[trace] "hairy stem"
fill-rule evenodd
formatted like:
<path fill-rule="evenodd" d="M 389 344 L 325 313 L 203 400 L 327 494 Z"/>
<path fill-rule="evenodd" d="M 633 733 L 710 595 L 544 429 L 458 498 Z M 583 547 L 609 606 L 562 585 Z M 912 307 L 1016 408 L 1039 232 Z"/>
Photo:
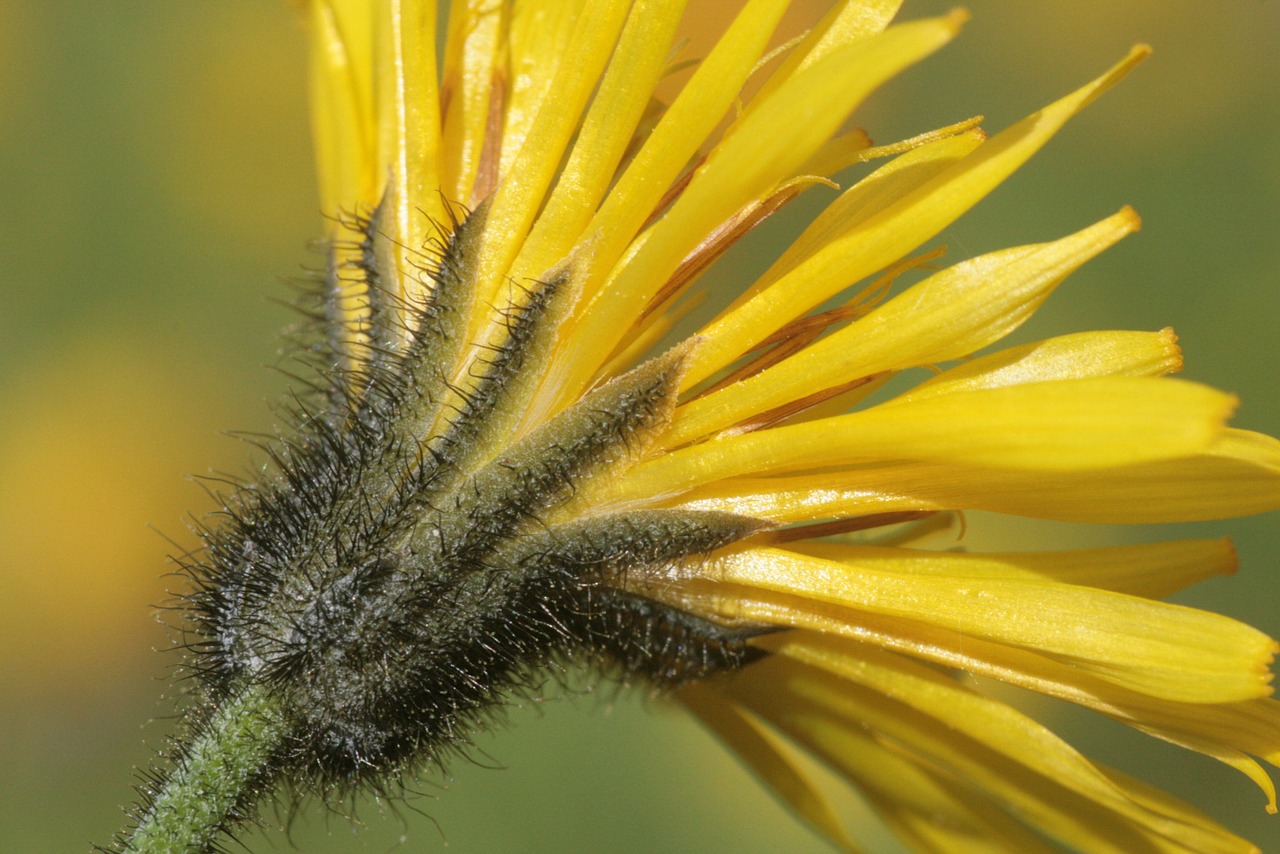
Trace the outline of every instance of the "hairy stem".
<path fill-rule="evenodd" d="M 288 730 L 278 708 L 262 686 L 250 686 L 231 695 L 198 730 L 170 773 L 157 787 L 151 802 L 139 818 L 138 826 L 125 841 L 125 850 L 142 854 L 174 854 L 210 851 L 219 834 L 244 816 L 265 783 L 271 760 Z"/>

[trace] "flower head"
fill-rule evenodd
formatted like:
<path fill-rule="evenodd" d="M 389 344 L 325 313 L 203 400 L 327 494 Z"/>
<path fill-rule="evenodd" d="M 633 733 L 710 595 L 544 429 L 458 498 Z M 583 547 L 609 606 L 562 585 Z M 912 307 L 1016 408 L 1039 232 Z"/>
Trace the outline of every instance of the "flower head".
<path fill-rule="evenodd" d="M 734 748 L 789 805 L 839 845 L 859 847 L 795 757 L 806 752 L 837 772 L 908 843 L 923 850 L 1249 851 L 1249 846 L 1190 807 L 1085 757 L 1025 715 L 977 689 L 973 674 L 1076 703 L 1236 767 L 1259 784 L 1274 812 L 1275 788 L 1254 757 L 1280 761 L 1280 716 L 1269 694 L 1274 640 L 1228 618 L 1156 601 L 1235 562 L 1227 542 L 1199 541 L 1055 552 L 982 554 L 926 547 L 967 509 L 1079 522 L 1160 522 L 1247 514 L 1280 507 L 1280 442 L 1228 427 L 1232 396 L 1167 376 L 1182 364 L 1170 330 L 1091 332 L 1000 348 L 1070 272 L 1139 227 L 1127 207 L 1071 235 L 936 267 L 941 253 L 920 249 L 1003 180 L 1147 53 L 1139 47 L 1103 76 L 990 138 L 971 120 L 879 148 L 846 122 L 868 93 L 954 37 L 964 14 L 893 24 L 897 2 L 840 1 L 805 34 L 769 51 L 786 0 L 749 0 L 708 52 L 677 72 L 680 16 L 704 14 L 676 0 L 454 3 L 438 58 L 435 3 L 412 0 L 311 0 L 314 114 L 323 203 L 334 216 L 328 274 L 316 302 L 323 398 L 302 407 L 298 436 L 276 452 L 280 474 L 240 490 L 226 525 L 210 534 L 195 605 L 213 707 L 270 721 L 255 786 L 284 775 L 344 786 L 394 773 L 459 746 L 476 717 L 547 662 L 577 657 L 667 690 Z M 692 335 L 672 334 L 701 298 L 699 275 L 763 220 L 803 193 L 828 193 L 829 205 L 763 275 L 705 313 Z M 863 177 L 845 182 L 846 167 L 875 161 Z M 680 75 L 670 100 L 654 94 L 666 78 Z"/>

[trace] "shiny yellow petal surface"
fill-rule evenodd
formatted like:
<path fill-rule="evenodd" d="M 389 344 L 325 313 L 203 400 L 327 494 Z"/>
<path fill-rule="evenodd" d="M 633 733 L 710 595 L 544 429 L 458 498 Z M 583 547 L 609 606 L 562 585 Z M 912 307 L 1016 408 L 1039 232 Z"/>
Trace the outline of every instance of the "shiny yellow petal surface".
<path fill-rule="evenodd" d="M 349 0 L 313 0 L 311 18 L 311 88 L 313 135 L 316 147 L 321 201 L 327 211 L 335 211 L 357 200 L 369 202 L 374 196 L 374 173 L 375 127 L 372 98 L 372 14 L 366 4 Z"/>
<path fill-rule="evenodd" d="M 682 506 L 760 516 L 782 522 L 897 511 L 984 510 L 1062 521 L 1116 523 L 1155 523 L 1241 516 L 1272 510 L 1280 500 L 1280 442 L 1271 437 L 1247 431 L 1229 430 L 1206 450 L 1181 459 L 1132 465 L 1096 471 L 1030 471 L 931 461 L 900 461 L 864 466 L 852 471 L 769 478 L 738 477 L 682 494 Z"/>
<path fill-rule="evenodd" d="M 926 396 L 1029 383 L 1108 376 L 1158 376 L 1179 371 L 1183 360 L 1171 329 L 1158 332 L 1093 332 L 1072 334 L 1017 347 L 973 359 L 929 379 L 902 395 L 902 399 L 917 399 Z"/>
<path fill-rule="evenodd" d="M 690 80 L 674 100 L 594 216 L 588 231 L 600 234 L 601 269 L 596 269 L 596 288 L 684 168 L 732 105 L 762 53 L 787 4 L 781 0 L 750 0 L 730 25 L 712 50 L 699 64 Z"/>
<path fill-rule="evenodd" d="M 803 41 L 790 51 L 778 73 L 761 91 L 761 95 L 768 94 L 770 88 L 849 43 L 880 33 L 891 23 L 902 4 L 902 0 L 842 0 L 833 4 L 829 12 L 807 32 Z"/>
<path fill-rule="evenodd" d="M 427 0 L 394 0 L 381 6 L 381 14 L 374 20 L 374 35 L 379 61 L 375 67 L 374 90 L 378 132 L 375 141 L 377 179 L 385 181 L 386 200 L 377 197 L 367 203 L 385 205 L 381 223 L 391 235 L 400 295 L 422 297 L 415 275 L 417 247 L 423 246 L 430 231 L 430 218 L 444 219 L 438 192 L 442 180 L 439 165 L 440 139 L 440 117 L 434 41 L 436 4 Z"/>
<path fill-rule="evenodd" d="M 538 75 L 547 79 L 548 95 L 538 104 L 537 118 L 524 134 L 521 128 L 503 127 L 503 161 L 499 170 L 503 178 L 494 194 L 479 253 L 477 278 L 483 289 L 478 294 L 483 304 L 493 304 L 506 281 L 505 276 L 531 227 L 561 165 L 561 160 L 599 79 L 611 59 L 614 44 L 626 20 L 629 4 L 621 0 L 588 4 L 582 15 L 570 16 L 574 24 L 560 56 L 551 57 L 551 46 L 538 47 Z M 546 68 L 557 69 L 552 76 Z"/>
<path fill-rule="evenodd" d="M 797 171 L 865 97 L 888 78 L 943 46 L 957 31 L 960 19 L 954 17 L 904 24 L 842 48 L 789 79 L 731 129 L 690 182 L 688 187 L 635 253 L 623 259 L 586 306 L 571 331 L 570 353 L 583 355 L 572 388 L 584 384 L 594 369 L 590 354 L 610 354 L 634 319 L 700 240 L 745 205 L 772 192 L 777 185 L 793 177 Z"/>
<path fill-rule="evenodd" d="M 1129 377 L 1108 377 L 980 389 L 963 395 L 941 395 L 889 403 L 847 415 L 719 439 L 669 453 L 638 466 L 623 483 L 601 485 L 591 499 L 625 503 L 649 496 L 667 496 L 725 478 L 908 459 L 1003 469 L 1059 472 L 1124 469 L 1144 463 L 1190 456 L 1207 451 L 1225 432 L 1225 419 L 1235 406 L 1233 397 L 1189 382 Z"/>
<path fill-rule="evenodd" d="M 893 745 L 941 780 L 964 781 L 978 786 L 1061 842 L 1086 851 L 1249 851 L 1251 846 L 1190 811 L 1175 814 L 1143 804 L 1123 786 L 1123 778 L 1106 775 L 1042 727 L 1003 704 L 971 692 L 945 676 L 889 653 L 831 639 L 786 635 L 767 643 L 780 654 L 746 679 L 727 686 L 731 695 L 787 732 L 804 738 L 852 727 L 855 720 L 873 738 Z M 760 690 L 760 670 L 769 670 L 772 683 L 787 687 L 782 695 Z M 1020 850 L 1021 838 L 1000 840 L 1006 850 Z M 849 747 L 836 743 L 829 748 L 833 756 L 849 755 Z"/>
<path fill-rule="evenodd" d="M 473 207 L 487 196 L 496 180 L 497 150 L 501 141 L 500 111 L 510 83 L 503 37 L 509 11 L 505 5 L 476 0 L 451 4 L 440 94 L 443 112 L 441 153 L 442 191 L 450 198 Z"/>
<path fill-rule="evenodd" d="M 930 277 L 850 325 L 775 366 L 682 407 L 669 434 L 674 446 L 735 424 L 752 413 L 771 410 L 805 394 L 855 378 L 963 357 L 1001 338 L 1018 327 L 1070 272 L 1138 227 L 1136 217 L 1128 209 L 1099 224 L 1055 243 L 1005 250 L 969 260 Z"/>
<path fill-rule="evenodd" d="M 861 562 L 837 562 L 777 549 L 760 548 L 715 559 L 698 572 L 720 582 L 788 594 L 799 612 L 814 601 L 850 610 L 849 621 L 857 625 L 859 612 L 940 627 L 955 633 L 953 644 L 963 644 L 968 637 L 981 638 L 1047 655 L 1132 690 L 1176 701 L 1228 704 L 1269 694 L 1269 666 L 1277 644 L 1252 628 L 1215 614 L 1102 590 L 1027 577 L 969 577 L 962 567 L 925 572 L 915 570 L 916 561 L 929 562 L 928 556 Z M 756 616 L 747 611 L 736 616 L 752 620 Z"/>
<path fill-rule="evenodd" d="M 690 380 L 699 380 L 725 364 L 728 358 L 760 340 L 780 322 L 797 316 L 821 302 L 845 284 L 879 269 L 927 240 L 977 202 L 1042 147 L 1067 120 L 1123 76 L 1148 53 L 1140 48 L 1102 77 L 999 134 L 976 151 L 836 239 L 766 291 L 706 328 L 702 334 L 708 342 L 699 352 L 687 375 Z"/>
<path fill-rule="evenodd" d="M 985 676 L 1084 706 L 1163 739 L 1214 758 L 1244 773 L 1265 793 L 1268 812 L 1276 812 L 1276 789 L 1265 771 L 1249 754 L 1280 766 L 1280 720 L 1276 700 L 1266 699 L 1227 704 L 1181 703 L 1132 690 L 1077 666 L 1074 661 L 1060 661 L 1033 651 L 969 636 L 958 637 L 952 630 L 863 612 L 855 614 L 839 607 L 810 603 L 801 614 L 793 597 L 752 588 L 741 588 L 694 579 L 658 588 L 672 603 L 720 613 L 727 618 L 738 619 L 750 612 L 755 618 L 801 626 L 828 635 L 842 635 L 962 671 Z"/>
<path fill-rule="evenodd" d="M 1045 580 L 1099 588 L 1151 598 L 1161 598 L 1214 575 L 1231 574 L 1237 567 L 1236 553 L 1228 540 L 1201 540 L 1165 542 L 1071 551 L 977 554 L 965 552 L 941 552 L 825 542 L 815 542 L 792 547 L 804 554 L 857 566 L 885 565 L 909 574 L 936 574 L 952 578 Z"/>
<path fill-rule="evenodd" d="M 626 153 L 655 86 L 665 70 L 668 54 L 685 4 L 684 0 L 647 0 L 634 6 L 569 156 L 522 255 L 516 265 L 515 275 L 540 276 L 561 260 L 583 235 Z"/>
<path fill-rule="evenodd" d="M 967 127 L 958 133 L 947 133 L 921 141 L 845 191 L 821 212 L 797 239 L 787 248 L 756 283 L 746 290 L 732 303 L 731 309 L 744 303 L 823 248 L 898 199 L 928 182 L 971 153 L 987 139 L 985 132 L 972 127 Z"/>

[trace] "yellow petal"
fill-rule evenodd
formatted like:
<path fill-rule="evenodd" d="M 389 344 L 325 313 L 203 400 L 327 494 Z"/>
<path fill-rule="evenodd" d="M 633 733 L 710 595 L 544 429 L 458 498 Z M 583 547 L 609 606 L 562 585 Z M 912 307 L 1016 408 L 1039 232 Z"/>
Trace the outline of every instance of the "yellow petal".
<path fill-rule="evenodd" d="M 847 778 L 902 840 L 917 844 L 923 850 L 993 852 L 1008 851 L 1047 854 L 1055 850 L 972 788 L 951 779 L 917 757 L 904 755 L 898 745 L 884 744 L 864 728 L 849 726 L 849 722 L 810 715 L 786 731 L 799 745 Z M 761 687 L 759 682 L 737 688 L 739 693 Z"/>
<path fill-rule="evenodd" d="M 962 645 L 969 636 L 1030 649 L 1085 669 L 1104 680 L 1165 699 L 1202 703 L 1234 702 L 1264 696 L 1270 692 L 1268 668 L 1277 644 L 1260 632 L 1221 615 L 1101 590 L 1038 580 L 922 574 L 889 562 L 849 565 L 782 550 L 758 548 L 718 557 L 692 572 L 719 581 L 787 593 L 794 597 L 797 610 L 805 610 L 804 599 L 849 608 L 852 623 L 862 611 L 941 627 L 958 633 L 952 643 Z"/>
<path fill-rule="evenodd" d="M 653 283 L 661 283 L 698 242 L 745 205 L 768 194 L 775 187 L 796 175 L 798 169 L 839 127 L 849 113 L 878 86 L 908 66 L 940 48 L 956 34 L 960 20 L 950 17 L 896 26 L 877 36 L 838 49 L 810 68 L 782 83 L 775 92 L 756 106 L 711 153 L 674 206 L 656 227 L 654 237 L 647 242 L 648 252 L 636 258 L 616 277 L 582 322 L 632 316 L 650 299 Z"/>
<path fill-rule="evenodd" d="M 760 777 L 793 810 L 843 849 L 850 852 L 863 850 L 850 837 L 822 790 L 802 772 L 792 757 L 750 718 L 707 686 L 694 682 L 681 687 L 680 695 L 681 702 L 725 742 L 728 747 Z"/>
<path fill-rule="evenodd" d="M 374 85 L 378 135 L 376 142 L 376 177 L 386 182 L 380 225 L 389 238 L 394 262 L 387 278 L 394 282 L 393 293 L 404 299 L 423 299 L 422 284 L 417 272 L 421 265 L 415 253 L 425 244 L 431 219 L 445 220 L 438 192 L 441 185 L 438 161 L 440 142 L 439 96 L 436 72 L 435 45 L 436 5 L 434 0 L 392 0 L 379 6 L 374 29 L 378 60 Z"/>
<path fill-rule="evenodd" d="M 1130 208 L 1069 237 L 1052 243 L 1002 250 L 965 261 L 930 277 L 856 321 L 776 365 L 680 408 L 669 433 L 668 446 L 677 446 L 739 422 L 751 414 L 771 410 L 809 394 L 864 376 L 963 357 L 1001 338 L 1021 325 L 1064 278 L 1086 261 L 1138 228 L 1139 221 Z"/>
<path fill-rule="evenodd" d="M 309 70 L 312 125 L 322 209 L 328 213 L 365 214 L 377 205 L 380 183 L 375 164 L 375 128 L 372 83 L 373 14 L 368 5 L 350 0 L 312 0 L 309 21 L 312 45 Z M 359 243 L 364 237 L 348 227 L 341 217 L 332 219 L 329 230 L 332 270 L 346 269 L 359 261 Z M 355 332 L 364 303 L 358 289 L 341 282 L 343 292 L 337 305 L 349 329 Z"/>
<path fill-rule="evenodd" d="M 504 110 L 499 170 L 503 176 L 508 175 L 545 103 L 555 96 L 556 76 L 564 59 L 577 56 L 576 49 L 583 46 L 575 43 L 575 31 L 591 0 L 524 0 L 519 3 L 511 3 L 511 19 L 507 38 L 509 89 Z"/>
<path fill-rule="evenodd" d="M 929 139 L 901 154 L 844 192 L 822 212 L 753 285 L 738 296 L 730 306 L 731 311 L 746 302 L 845 233 L 860 225 L 907 194 L 924 185 L 970 154 L 987 139 L 986 134 L 975 128 L 965 128 L 962 132 Z"/>
<path fill-rule="evenodd" d="M 1127 467 L 1156 460 L 1189 456 L 1206 450 L 1222 433 L 1224 420 L 1234 406 L 1234 398 L 1203 386 L 1171 379 L 1110 377 L 977 390 L 963 395 L 943 395 L 887 404 L 847 415 L 714 440 L 672 452 L 638 465 L 622 482 L 598 485 L 590 499 L 623 502 L 667 496 L 728 477 L 908 459 L 1052 472 Z"/>
<path fill-rule="evenodd" d="M 788 522 L 889 512 L 927 510 L 982 510 L 1064 521 L 1137 524 L 1193 521 L 1250 515 L 1280 508 L 1280 441 L 1262 434 L 1229 429 L 1209 450 L 1185 458 L 1093 471 L 1025 471 L 938 462 L 894 462 L 841 472 L 767 478 L 737 478 L 699 488 L 684 495 L 680 504 L 691 509 L 718 510 Z"/>
<path fill-rule="evenodd" d="M 310 71 L 312 120 L 322 207 L 325 212 L 352 211 L 376 204 L 374 156 L 374 129 L 371 76 L 372 10 L 365 4 L 348 0 L 312 0 L 309 20 L 312 42 Z"/>
<path fill-rule="evenodd" d="M 591 223 L 589 231 L 600 234 L 600 254 L 603 259 L 596 288 L 694 155 L 735 101 L 786 8 L 787 0 L 753 0 L 747 3 L 707 57 L 700 62 L 691 80 L 686 84 L 612 190 Z"/>
<path fill-rule="evenodd" d="M 788 0 L 749 0 L 680 92 L 609 193 L 586 230 L 595 242 L 596 262 L 583 286 L 584 296 L 592 297 L 681 173 L 739 96 L 740 89 L 751 73 L 788 5 Z M 529 406 L 525 426 L 539 423 L 555 411 L 571 403 L 570 394 L 599 363 L 602 354 L 595 354 L 592 366 L 584 369 L 570 342 L 563 345 L 540 390 Z"/>
<path fill-rule="evenodd" d="M 924 382 L 902 395 L 900 399 L 917 399 L 928 396 L 1027 383 L 1107 376 L 1158 376 L 1179 371 L 1182 366 L 1181 353 L 1172 330 L 1167 328 L 1155 333 L 1123 331 L 1075 333 L 1000 351 L 954 367 Z"/>
<path fill-rule="evenodd" d="M 675 582 L 668 576 L 649 589 L 649 595 L 690 611 L 715 614 L 727 621 L 749 620 L 793 625 L 825 634 L 853 638 L 869 645 L 901 652 L 950 668 L 999 680 L 1024 689 L 1071 702 L 1106 715 L 1146 733 L 1221 761 L 1249 777 L 1265 793 L 1267 812 L 1276 812 L 1276 789 L 1269 776 L 1248 753 L 1280 767 L 1280 703 L 1267 697 L 1238 703 L 1176 702 L 1134 691 L 1104 679 L 1070 661 L 1060 661 L 1029 649 L 1006 645 L 970 635 L 957 644 L 954 630 L 810 601 L 801 604 L 795 596 L 744 586 L 691 579 Z"/>
<path fill-rule="evenodd" d="M 845 770 L 865 794 L 877 814 L 911 850 L 965 854 L 1002 854 L 1013 850 L 1024 854 L 1052 854 L 1059 850 L 965 782 L 946 777 L 928 763 L 912 762 L 896 745 L 883 744 L 849 727 L 816 726 L 812 719 L 805 724 L 826 738 L 814 742 L 814 748 L 830 763 Z M 865 770 L 855 768 L 855 761 L 866 765 Z"/>
<path fill-rule="evenodd" d="M 609 187 L 666 64 L 668 53 L 685 5 L 685 0 L 642 0 L 634 5 L 566 162 L 512 273 L 517 281 L 542 275 L 567 254 L 572 246 L 578 242 Z"/>
<path fill-rule="evenodd" d="M 631 4 L 625 0 L 600 0 L 590 3 L 573 21 L 573 29 L 565 48 L 567 56 L 545 63 L 556 70 L 549 83 L 549 93 L 538 104 L 536 119 L 524 135 L 519 134 L 510 127 L 510 110 L 508 126 L 504 127 L 502 179 L 495 194 L 482 237 L 477 278 L 488 290 L 478 293 L 478 310 L 471 326 L 472 339 L 489 316 L 489 306 L 505 304 L 499 295 L 508 284 L 507 274 L 534 221 L 562 164 L 563 156 L 578 127 L 583 112 L 609 62 Z M 529 49 L 543 59 L 550 47 L 540 46 Z M 513 54 L 513 73 L 519 73 Z M 508 159 L 508 151 L 517 152 Z"/>
<path fill-rule="evenodd" d="M 943 575 L 954 578 L 1046 580 L 1159 599 L 1214 575 L 1230 574 L 1237 568 L 1237 556 L 1229 540 L 1219 539 L 1172 541 L 1068 551 L 991 553 L 939 552 L 823 542 L 797 543 L 790 549 L 807 555 L 862 567 L 891 566 L 895 572 Z"/>
<path fill-rule="evenodd" d="M 1261 854 L 1253 844 L 1230 833 L 1216 823 L 1212 818 L 1188 804 L 1173 797 L 1166 792 L 1112 768 L 1099 765 L 1099 769 L 1126 791 L 1128 796 L 1147 810 L 1165 815 L 1187 825 L 1180 841 L 1191 847 L 1193 851 L 1247 852 L 1247 854 Z"/>
<path fill-rule="evenodd" d="M 968 157 L 828 245 L 767 290 L 710 325 L 699 334 L 708 342 L 696 353 L 687 378 L 692 383 L 709 376 L 783 324 L 824 301 L 851 282 L 856 281 L 897 260 L 945 227 L 999 184 L 1048 141 L 1067 120 L 1122 77 L 1150 51 L 1138 47 L 1107 74 L 999 134 Z"/>
<path fill-rule="evenodd" d="M 803 40 L 790 51 L 785 61 L 758 95 L 766 96 L 782 81 L 819 61 L 842 46 L 882 32 L 894 18 L 902 4 L 902 0 L 844 0 L 834 6 L 805 36 Z"/>
<path fill-rule="evenodd" d="M 598 367 L 624 338 L 633 321 L 698 243 L 749 203 L 766 197 L 775 187 L 796 176 L 798 170 L 840 126 L 848 114 L 881 83 L 945 44 L 958 30 L 960 15 L 895 26 L 878 35 L 841 48 L 785 82 L 767 99 L 743 118 L 710 154 L 671 209 L 654 225 L 642 247 L 626 256 L 579 315 L 564 358 L 573 364 L 570 389 L 581 389 Z"/>
<path fill-rule="evenodd" d="M 471 208 L 483 200 L 485 185 L 497 175 L 480 175 L 487 145 L 493 166 L 488 170 L 495 173 L 501 126 L 495 119 L 510 83 L 505 62 L 505 41 L 508 6 L 486 0 L 460 0 L 451 4 L 445 56 L 441 77 L 441 100 L 446 110 L 443 120 L 441 163 L 442 192 L 450 199 Z"/>
<path fill-rule="evenodd" d="M 1087 851 L 1248 851 L 1248 846 L 1190 809 L 1181 813 L 1149 809 L 1138 803 L 1113 777 L 1107 776 L 1047 730 L 1006 705 L 977 695 L 942 675 L 889 654 L 807 634 L 788 634 L 766 642 L 781 652 L 727 686 L 731 695 L 796 738 L 838 729 L 865 729 L 942 776 L 979 787 L 992 799 L 1065 844 Z"/>

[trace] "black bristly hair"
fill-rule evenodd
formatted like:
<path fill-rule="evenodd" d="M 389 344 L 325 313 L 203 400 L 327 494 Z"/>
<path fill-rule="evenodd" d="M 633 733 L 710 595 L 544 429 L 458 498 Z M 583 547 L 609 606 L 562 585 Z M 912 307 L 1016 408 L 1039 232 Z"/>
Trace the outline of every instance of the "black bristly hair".
<path fill-rule="evenodd" d="M 488 338 L 474 344 L 464 338 L 474 301 L 476 259 L 485 206 L 449 225 L 433 265 L 423 267 L 426 299 L 402 297 L 387 286 L 392 246 L 380 230 L 378 211 L 360 222 L 363 236 L 349 270 L 332 260 L 307 313 L 317 329 L 309 357 L 318 370 L 315 394 L 295 405 L 292 436 L 269 447 L 275 471 L 238 488 L 203 535 L 204 561 L 187 566 L 196 588 L 185 600 L 203 701 L 192 704 L 198 719 L 249 686 L 266 687 L 282 717 L 284 735 L 249 799 L 282 782 L 319 793 L 349 792 L 366 783 L 385 790 L 400 775 L 458 751 L 479 719 L 553 660 L 574 657 L 626 679 L 643 678 L 661 688 L 739 666 L 755 655 L 746 643 L 756 628 L 723 626 L 628 590 L 626 578 L 711 552 L 761 530 L 757 520 L 723 513 L 668 510 L 608 512 L 557 521 L 553 514 L 586 479 L 613 475 L 638 456 L 670 418 L 686 354 L 678 348 L 602 385 L 541 425 L 511 440 L 558 326 L 577 295 L 571 262 L 519 288 Z M 337 303 L 353 270 L 362 287 L 363 319 L 355 329 Z M 248 801 L 231 820 L 253 813 Z"/>

